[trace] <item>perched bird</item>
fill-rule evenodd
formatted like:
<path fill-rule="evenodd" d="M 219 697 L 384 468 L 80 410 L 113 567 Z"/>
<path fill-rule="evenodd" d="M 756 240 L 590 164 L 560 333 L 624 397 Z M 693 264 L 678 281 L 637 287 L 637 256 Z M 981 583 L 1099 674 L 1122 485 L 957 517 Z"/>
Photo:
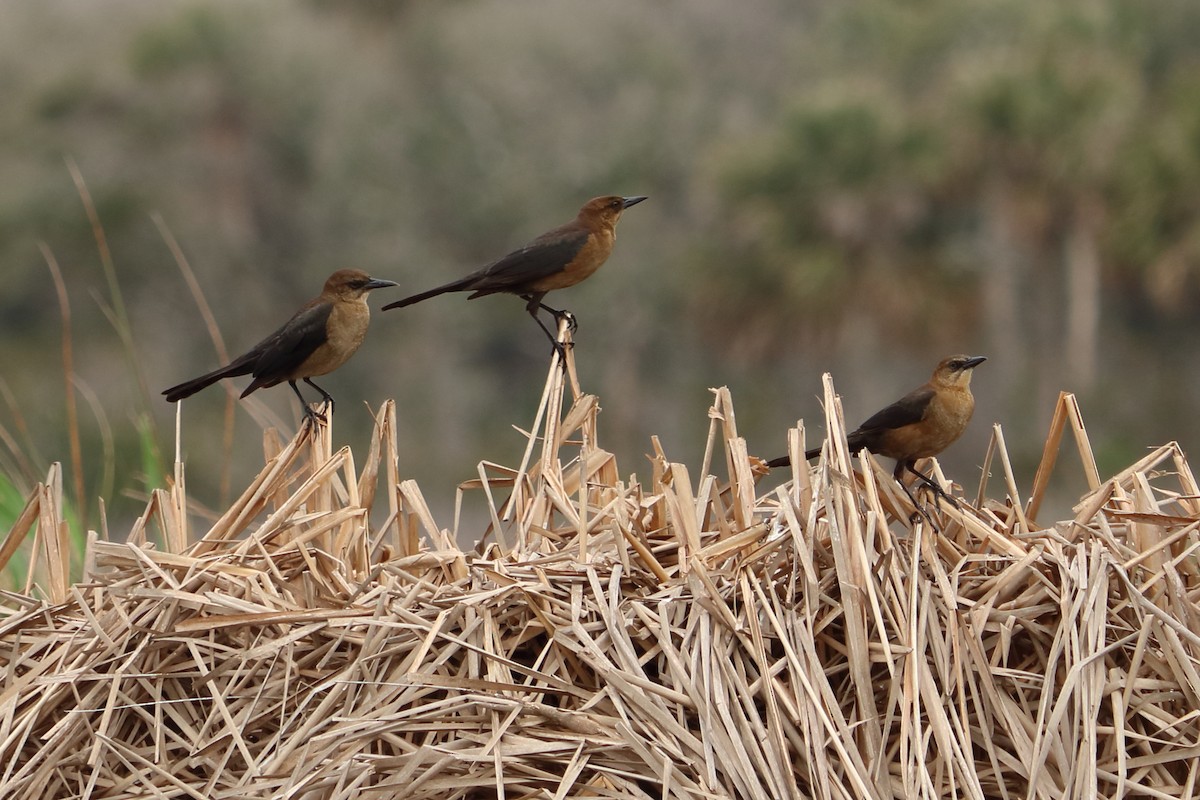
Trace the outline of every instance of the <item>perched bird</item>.
<path fill-rule="evenodd" d="M 870 452 L 897 460 L 893 475 L 917 507 L 915 499 L 901 479 L 905 470 L 914 474 L 937 494 L 953 502 L 932 478 L 916 469 L 917 459 L 935 456 L 959 438 L 966 428 L 975 408 L 970 386 L 973 369 L 987 359 L 982 356 L 955 355 L 943 359 L 937 366 L 928 382 L 873 415 L 847 436 L 850 453 L 856 453 L 865 448 Z M 790 465 L 790 457 L 785 456 L 765 463 L 772 468 Z M 806 461 L 818 455 L 822 448 L 818 447 L 805 452 Z"/>
<path fill-rule="evenodd" d="M 365 298 L 366 293 L 374 289 L 398 285 L 392 281 L 375 279 L 358 269 L 342 269 L 333 273 L 326 281 L 321 295 L 309 302 L 280 328 L 253 348 L 226 366 L 163 391 L 168 402 L 176 402 L 197 392 L 223 378 L 252 374 L 255 380 L 239 395 L 243 398 L 260 388 L 273 386 L 286 381 L 300 399 L 306 417 L 326 418 L 309 407 L 296 384 L 300 378 L 319 392 L 332 412 L 334 399 L 312 381 L 312 377 L 328 374 L 346 362 L 362 344 L 369 322 L 370 311 Z"/>
<path fill-rule="evenodd" d="M 526 301 L 526 308 L 562 355 L 556 335 L 545 325 L 539 315 L 540 309 L 549 312 L 557 323 L 567 312 L 552 308 L 542 302 L 547 292 L 572 286 L 593 274 L 610 256 L 616 236 L 615 228 L 624 210 L 648 198 L 641 196 L 604 196 L 592 199 L 583 206 L 574 220 L 539 236 L 524 246 L 460 279 L 383 306 L 384 310 L 407 306 L 444 293 L 470 291 L 469 299 L 496 293 L 515 294 Z"/>

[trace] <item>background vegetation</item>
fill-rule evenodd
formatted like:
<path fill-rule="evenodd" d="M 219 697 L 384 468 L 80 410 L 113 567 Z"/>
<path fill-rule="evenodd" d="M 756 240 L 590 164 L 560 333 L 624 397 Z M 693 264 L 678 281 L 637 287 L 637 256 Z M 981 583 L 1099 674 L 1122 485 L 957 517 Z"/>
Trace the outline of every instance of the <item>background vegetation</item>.
<path fill-rule="evenodd" d="M 584 200 L 602 192 L 651 195 L 623 220 L 616 254 L 597 278 L 556 297 L 580 317 L 577 352 L 585 389 L 601 396 L 603 436 L 626 472 L 644 471 L 649 435 L 659 434 L 672 458 L 698 459 L 711 386 L 730 385 L 751 449 L 768 458 L 782 451 L 785 429 L 801 416 L 818 437 L 820 372 L 833 371 L 852 422 L 922 381 L 939 357 L 956 351 L 989 355 L 975 382 L 980 401 L 973 430 L 944 460 L 948 474 L 972 484 L 992 422 L 1001 422 L 1022 474 L 1031 474 L 1058 391 L 1078 392 L 1103 467 L 1123 467 L 1150 444 L 1199 436 L 1200 372 L 1193 360 L 1200 260 L 1200 5 L 1184 0 L 878 0 L 785 2 L 519 0 L 434 3 L 12 0 L 0 5 L 0 264 L 0 496 L 6 509 L 53 460 L 71 461 L 70 413 L 77 414 L 81 470 L 66 491 L 86 513 L 103 496 L 111 513 L 137 513 L 133 496 L 158 483 L 173 451 L 174 411 L 157 393 L 220 360 L 179 262 L 189 265 L 231 352 L 253 344 L 313 294 L 333 268 L 355 265 L 402 284 L 381 303 L 457 276 L 569 218 Z M 377 317 L 358 357 L 325 384 L 340 399 L 337 437 L 354 446 L 367 432 L 371 407 L 394 395 L 401 411 L 402 468 L 444 513 L 479 459 L 514 463 L 546 368 L 549 348 L 515 299 L 450 297 Z M 238 404 L 230 437 L 224 397 L 214 390 L 185 402 L 182 437 L 192 495 L 216 504 L 255 472 L 260 425 Z M 49 263 L 58 264 L 70 312 L 74 367 L 63 377 L 63 308 Z M 297 414 L 289 391 L 264 392 L 265 408 L 290 423 Z"/>

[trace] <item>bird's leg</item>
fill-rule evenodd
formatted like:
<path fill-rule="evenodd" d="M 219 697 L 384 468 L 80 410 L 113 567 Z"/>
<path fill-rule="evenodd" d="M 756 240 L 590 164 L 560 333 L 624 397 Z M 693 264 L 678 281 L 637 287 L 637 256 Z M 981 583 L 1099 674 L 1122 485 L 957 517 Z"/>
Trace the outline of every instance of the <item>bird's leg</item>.
<path fill-rule="evenodd" d="M 910 500 L 915 510 L 909 519 L 910 523 L 916 522 L 919 516 L 923 516 L 928 520 L 931 525 L 934 524 L 930 514 L 923 504 L 919 502 L 913 493 L 903 479 L 903 475 L 906 463 L 902 461 L 897 463 L 893 473 L 894 478 Z"/>
<path fill-rule="evenodd" d="M 907 461 L 898 461 L 893 472 L 893 477 L 899 484 L 914 506 L 914 511 L 909 519 L 910 523 L 915 523 L 920 516 L 924 516 L 931 525 L 935 524 L 931 515 L 926 507 L 921 503 L 917 499 L 903 479 L 903 475 L 906 468 L 912 468 Z"/>
<path fill-rule="evenodd" d="M 322 395 L 323 401 L 323 410 L 326 406 L 331 414 L 335 409 L 335 405 L 334 398 L 309 378 L 303 378 L 304 382 L 314 388 Z"/>
<path fill-rule="evenodd" d="M 543 303 L 538 302 L 540 308 L 547 311 L 552 314 L 556 322 L 566 319 L 568 323 L 568 329 L 573 334 L 577 331 L 578 327 L 577 319 L 572 312 L 565 310 L 555 309 Z"/>
<path fill-rule="evenodd" d="M 306 421 L 311 421 L 320 420 L 322 423 L 327 421 L 325 415 L 312 409 L 307 402 L 300 391 L 294 380 L 289 380 L 288 383 L 301 402 L 301 405 L 304 415 Z"/>
<path fill-rule="evenodd" d="M 932 477 L 917 470 L 914 462 L 906 461 L 904 464 L 906 469 L 918 477 L 935 495 L 944 499 L 955 508 L 959 508 L 959 503 L 942 488 Z"/>
<path fill-rule="evenodd" d="M 559 315 L 564 313 L 548 307 L 541 303 L 542 294 L 536 295 L 525 295 L 521 296 L 527 301 L 526 309 L 547 335 L 559 357 L 561 365 L 565 366 L 566 360 L 566 352 L 563 343 L 558 340 L 557 335 L 550 330 L 540 318 L 539 312 L 543 307 L 555 314 L 556 321 Z"/>

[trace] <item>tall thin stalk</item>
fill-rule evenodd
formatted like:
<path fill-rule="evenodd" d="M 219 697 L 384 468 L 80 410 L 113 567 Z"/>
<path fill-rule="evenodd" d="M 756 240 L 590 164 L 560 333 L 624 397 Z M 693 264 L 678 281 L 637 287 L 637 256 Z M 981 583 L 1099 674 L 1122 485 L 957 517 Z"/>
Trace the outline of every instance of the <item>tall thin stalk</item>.
<path fill-rule="evenodd" d="M 99 253 L 108 288 L 110 308 L 101 308 L 109 319 L 122 343 L 127 366 L 137 382 L 143 419 L 150 432 L 151 457 L 158 475 L 167 473 L 158 443 L 157 425 L 154 415 L 150 412 L 151 395 L 148 382 L 137 354 L 131 326 L 105 232 L 92 197 L 80 170 L 72 158 L 66 157 L 66 165 L 74 182 L 89 220 Z"/>
<path fill-rule="evenodd" d="M 72 480 L 81 530 L 87 528 L 87 508 L 78 415 L 75 394 L 75 380 L 70 303 L 61 271 L 53 254 L 45 243 L 39 243 L 40 249 L 50 271 L 56 290 L 62 324 L 62 362 L 64 378 L 65 405 L 72 470 Z"/>

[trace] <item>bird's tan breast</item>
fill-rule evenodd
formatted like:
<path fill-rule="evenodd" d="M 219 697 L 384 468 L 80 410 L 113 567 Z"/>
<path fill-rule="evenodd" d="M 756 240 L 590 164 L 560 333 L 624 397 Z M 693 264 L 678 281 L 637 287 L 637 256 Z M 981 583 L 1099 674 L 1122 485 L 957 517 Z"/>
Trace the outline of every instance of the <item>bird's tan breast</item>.
<path fill-rule="evenodd" d="M 927 441 L 926 452 L 916 455 L 920 457 L 936 455 L 958 439 L 968 426 L 974 410 L 974 398 L 968 390 L 942 391 L 931 401 L 923 422 L 927 432 Z"/>
<path fill-rule="evenodd" d="M 900 460 L 918 459 L 937 455 L 959 438 L 966 428 L 973 414 L 974 399 L 968 390 L 941 390 L 931 399 L 919 421 L 890 430 L 882 435 L 873 452 Z"/>
<path fill-rule="evenodd" d="M 531 286 L 534 290 L 543 292 L 572 286 L 589 277 L 603 265 L 611 253 L 615 239 L 615 233 L 612 229 L 604 228 L 588 234 L 587 241 L 575 256 L 562 270 L 539 280 Z"/>
<path fill-rule="evenodd" d="M 305 363 L 305 372 L 310 376 L 323 375 L 337 369 L 349 359 L 361 345 L 365 337 L 369 324 L 370 312 L 365 300 L 334 303 L 326 324 L 326 341 L 316 349 L 312 355 Z"/>

